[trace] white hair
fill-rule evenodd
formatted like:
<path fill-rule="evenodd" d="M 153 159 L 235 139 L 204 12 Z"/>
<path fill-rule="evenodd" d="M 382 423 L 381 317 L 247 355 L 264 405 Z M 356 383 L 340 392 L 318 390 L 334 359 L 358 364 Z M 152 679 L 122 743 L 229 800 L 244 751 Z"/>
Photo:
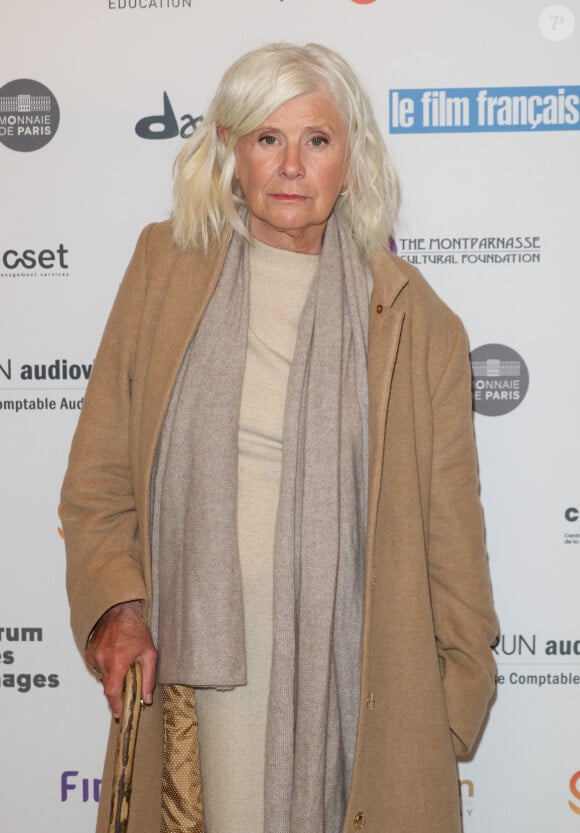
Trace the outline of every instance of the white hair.
<path fill-rule="evenodd" d="M 174 163 L 174 239 L 179 247 L 207 251 L 210 244 L 229 225 L 248 240 L 249 235 L 238 214 L 237 207 L 245 204 L 243 193 L 234 177 L 235 160 L 234 149 L 238 139 L 257 129 L 276 109 L 297 96 L 326 91 L 332 96 L 344 117 L 348 129 L 349 161 L 346 192 L 338 197 L 335 209 L 351 231 L 362 255 L 369 259 L 379 248 L 388 247 L 398 200 L 398 190 L 394 170 L 367 98 L 350 66 L 336 53 L 323 45 L 309 44 L 303 47 L 281 43 L 268 45 L 245 54 L 226 71 L 213 99 L 203 123 L 188 140 Z"/>

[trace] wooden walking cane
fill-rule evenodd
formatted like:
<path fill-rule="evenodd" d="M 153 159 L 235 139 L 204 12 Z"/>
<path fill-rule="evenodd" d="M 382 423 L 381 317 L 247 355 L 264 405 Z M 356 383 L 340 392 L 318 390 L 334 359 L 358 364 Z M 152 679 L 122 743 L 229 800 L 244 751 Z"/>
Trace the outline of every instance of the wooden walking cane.
<path fill-rule="evenodd" d="M 142 675 L 141 666 L 137 663 L 133 663 L 128 670 L 124 680 L 122 696 L 122 709 L 119 721 L 119 729 L 116 749 L 108 833 L 126 833 L 128 824 L 131 793 L 134 757 L 141 706 L 141 687 Z"/>

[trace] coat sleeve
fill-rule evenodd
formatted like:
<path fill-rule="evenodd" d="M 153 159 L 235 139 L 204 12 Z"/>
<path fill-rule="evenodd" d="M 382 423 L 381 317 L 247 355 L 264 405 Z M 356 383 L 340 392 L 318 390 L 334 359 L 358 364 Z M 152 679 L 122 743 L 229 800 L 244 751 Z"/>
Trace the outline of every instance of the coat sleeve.
<path fill-rule="evenodd" d="M 114 604 L 147 597 L 142 568 L 135 491 L 130 459 L 130 429 L 132 370 L 145 291 L 147 244 L 152 225 L 142 232 L 111 311 L 94 364 L 71 449 L 62 491 L 60 508 L 67 556 L 67 589 L 71 610 L 71 626 L 79 649 L 84 653 L 91 630 L 102 614 Z"/>
<path fill-rule="evenodd" d="M 495 688 L 495 665 L 491 649 L 498 636 L 498 624 L 493 606 L 479 492 L 478 471 L 474 437 L 471 395 L 471 374 L 467 339 L 461 322 L 455 317 L 453 346 L 433 393 L 433 458 L 429 528 L 429 579 L 435 630 L 449 720 L 456 754 L 463 755 L 468 753 L 477 737 Z"/>

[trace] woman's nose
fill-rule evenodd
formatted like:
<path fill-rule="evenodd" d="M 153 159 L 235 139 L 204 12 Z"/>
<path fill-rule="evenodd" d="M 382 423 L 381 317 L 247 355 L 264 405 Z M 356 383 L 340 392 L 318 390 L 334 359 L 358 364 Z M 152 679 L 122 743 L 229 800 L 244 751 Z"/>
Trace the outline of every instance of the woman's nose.
<path fill-rule="evenodd" d="M 304 174 L 304 169 L 302 161 L 301 152 L 299 145 L 290 143 L 285 146 L 280 167 L 280 175 L 293 179 Z"/>

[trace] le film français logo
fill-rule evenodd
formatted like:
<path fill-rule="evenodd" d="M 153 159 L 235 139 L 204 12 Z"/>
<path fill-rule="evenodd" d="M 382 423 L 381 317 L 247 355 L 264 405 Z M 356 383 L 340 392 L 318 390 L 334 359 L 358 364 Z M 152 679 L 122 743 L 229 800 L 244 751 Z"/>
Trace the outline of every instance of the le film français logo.
<path fill-rule="evenodd" d="M 60 122 L 60 112 L 58 102 L 50 89 L 40 82 L 30 79 L 18 79 L 9 82 L 0 88 L 0 142 L 10 149 L 21 152 L 29 152 L 38 150 L 50 142 L 56 133 Z"/>

